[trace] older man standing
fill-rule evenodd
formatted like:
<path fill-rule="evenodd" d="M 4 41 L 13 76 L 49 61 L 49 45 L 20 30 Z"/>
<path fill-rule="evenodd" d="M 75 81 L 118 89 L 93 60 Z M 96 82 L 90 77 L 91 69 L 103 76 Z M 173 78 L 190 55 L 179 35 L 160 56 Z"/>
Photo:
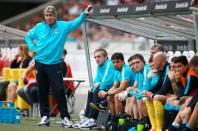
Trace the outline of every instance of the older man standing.
<path fill-rule="evenodd" d="M 48 102 L 49 86 L 52 91 L 52 95 L 53 95 L 58 105 L 60 111 L 60 115 L 62 119 L 61 124 L 64 128 L 71 127 L 73 123 L 72 122 L 68 113 L 67 105 L 66 101 L 64 88 L 63 83 L 63 75 L 61 62 L 61 58 L 63 51 L 65 42 L 68 34 L 76 29 L 85 21 L 86 15 L 90 14 L 90 10 L 91 6 L 88 6 L 85 11 L 80 14 L 80 16 L 72 21 L 57 21 L 57 12 L 55 6 L 47 6 L 44 10 L 44 17 L 45 21 L 38 24 L 31 29 L 27 34 L 25 38 L 29 49 L 32 52 L 36 52 L 35 58 L 36 76 L 37 81 L 39 89 L 39 96 L 41 119 L 40 123 L 37 124 L 40 126 L 49 126 L 50 122 L 49 121 L 49 100 Z"/>

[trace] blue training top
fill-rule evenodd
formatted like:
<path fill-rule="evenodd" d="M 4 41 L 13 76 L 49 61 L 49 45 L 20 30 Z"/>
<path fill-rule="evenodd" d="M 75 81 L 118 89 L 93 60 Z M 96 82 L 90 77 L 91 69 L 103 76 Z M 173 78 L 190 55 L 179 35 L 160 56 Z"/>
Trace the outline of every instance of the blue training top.
<path fill-rule="evenodd" d="M 28 32 L 25 38 L 26 44 L 27 42 L 28 47 L 31 52 L 36 51 L 35 60 L 41 63 L 46 64 L 56 64 L 61 62 L 61 58 L 63 51 L 65 42 L 68 35 L 68 34 L 76 29 L 84 22 L 86 15 L 85 13 L 81 13 L 81 15 L 77 18 L 71 21 L 56 21 L 54 25 L 52 26 L 50 26 L 45 22 L 38 23 L 35 27 Z"/>
<path fill-rule="evenodd" d="M 108 90 L 113 86 L 114 80 L 115 69 L 114 68 L 111 60 L 107 59 L 104 63 L 103 65 L 97 67 L 97 71 L 96 76 L 94 82 L 95 83 L 100 83 L 99 88 L 101 90 Z"/>
<path fill-rule="evenodd" d="M 138 82 L 138 88 L 137 86 L 138 91 L 142 91 L 144 88 L 145 84 L 148 84 L 146 83 L 147 79 L 147 75 L 149 71 L 149 69 L 148 65 L 145 65 L 143 69 L 141 71 L 137 72 L 135 78 L 135 82 Z"/>
<path fill-rule="evenodd" d="M 141 93 L 141 98 L 142 96 L 141 92 L 144 90 L 149 90 L 155 87 L 159 80 L 159 75 L 157 74 L 155 75 L 150 79 L 149 80 L 147 76 L 150 70 L 149 66 L 146 64 L 142 70 L 136 73 L 135 81 L 138 82 L 138 88 L 137 86 L 138 93 L 134 92 L 134 90 L 132 90 L 129 92 L 129 96 L 133 96 L 131 95 L 136 94 L 138 97 Z"/>
<path fill-rule="evenodd" d="M 121 83 L 121 81 L 125 80 L 129 81 L 129 83 L 127 87 L 133 86 L 135 77 L 135 73 L 133 71 L 128 65 L 124 64 L 124 65 L 121 71 L 116 70 L 115 76 L 114 79 L 115 82 Z"/>

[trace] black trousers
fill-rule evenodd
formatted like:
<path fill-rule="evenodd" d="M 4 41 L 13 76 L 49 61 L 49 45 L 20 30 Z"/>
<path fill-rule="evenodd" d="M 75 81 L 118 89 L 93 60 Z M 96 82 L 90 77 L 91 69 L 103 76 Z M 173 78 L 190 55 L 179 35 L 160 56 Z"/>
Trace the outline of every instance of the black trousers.
<path fill-rule="evenodd" d="M 41 117 L 44 116 L 49 116 L 50 111 L 49 110 L 49 88 L 51 88 L 51 92 L 57 103 L 58 107 L 60 111 L 60 115 L 63 120 L 64 117 L 68 117 L 70 120 L 70 116 L 68 112 L 67 103 L 65 95 L 65 90 L 63 80 L 63 75 L 61 63 L 49 65 L 43 64 L 36 61 L 35 63 L 36 71 L 36 75 L 37 83 L 39 90 L 39 97 L 40 109 Z"/>
<path fill-rule="evenodd" d="M 91 102 L 96 103 L 102 102 L 101 101 L 101 100 L 98 96 L 98 94 L 99 90 L 94 91 L 96 92 L 89 92 L 88 90 L 88 95 L 86 107 L 85 114 L 84 116 L 88 118 L 92 118 L 96 120 L 98 116 L 99 112 L 98 110 L 93 109 L 90 107 L 90 103 L 93 103 Z"/>

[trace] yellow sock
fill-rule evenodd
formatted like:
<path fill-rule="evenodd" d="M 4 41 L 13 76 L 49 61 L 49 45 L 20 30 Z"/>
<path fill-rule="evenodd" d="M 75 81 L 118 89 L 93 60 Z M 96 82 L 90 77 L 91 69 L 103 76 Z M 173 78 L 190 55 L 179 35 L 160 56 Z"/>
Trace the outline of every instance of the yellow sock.
<path fill-rule="evenodd" d="M 161 131 L 163 127 L 164 115 L 164 105 L 159 101 L 153 101 L 153 103 L 155 111 L 156 124 L 157 128 L 156 131 Z"/>
<path fill-rule="evenodd" d="M 153 130 L 157 129 L 156 128 L 156 123 L 155 116 L 155 112 L 153 104 L 153 102 L 148 100 L 147 99 L 146 104 L 147 110 L 149 117 L 152 127 Z"/>

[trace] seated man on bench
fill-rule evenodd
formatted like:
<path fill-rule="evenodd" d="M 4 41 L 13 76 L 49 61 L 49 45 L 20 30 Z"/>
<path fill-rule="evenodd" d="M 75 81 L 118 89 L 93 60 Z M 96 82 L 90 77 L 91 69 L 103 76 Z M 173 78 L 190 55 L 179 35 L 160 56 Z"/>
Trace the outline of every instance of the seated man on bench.
<path fill-rule="evenodd" d="M 109 60 L 107 52 L 105 49 L 96 49 L 94 53 L 94 57 L 98 66 L 97 67 L 97 71 L 96 76 L 94 82 L 94 86 L 88 91 L 88 95 L 86 107 L 84 117 L 79 123 L 73 125 L 74 128 L 81 128 L 83 129 L 96 127 L 96 121 L 99 112 L 97 110 L 93 109 L 90 107 L 90 103 L 97 103 L 102 101 L 101 96 L 100 98 L 98 94 L 106 94 L 107 91 L 112 87 L 114 80 L 114 74 L 115 70 L 111 61 L 112 60 Z"/>
<path fill-rule="evenodd" d="M 116 73 L 115 74 L 113 87 L 109 90 L 107 94 L 108 96 L 108 106 L 110 110 L 110 116 L 113 117 L 116 115 L 118 115 L 122 109 L 119 108 L 122 108 L 118 102 L 117 104 L 117 100 L 120 92 L 125 91 L 126 89 L 134 84 L 135 74 L 131 68 L 124 62 L 124 57 L 122 53 L 114 53 L 111 58 L 113 64 L 115 69 L 116 69 Z M 125 102 L 122 102 L 123 105 L 125 105 Z"/>

